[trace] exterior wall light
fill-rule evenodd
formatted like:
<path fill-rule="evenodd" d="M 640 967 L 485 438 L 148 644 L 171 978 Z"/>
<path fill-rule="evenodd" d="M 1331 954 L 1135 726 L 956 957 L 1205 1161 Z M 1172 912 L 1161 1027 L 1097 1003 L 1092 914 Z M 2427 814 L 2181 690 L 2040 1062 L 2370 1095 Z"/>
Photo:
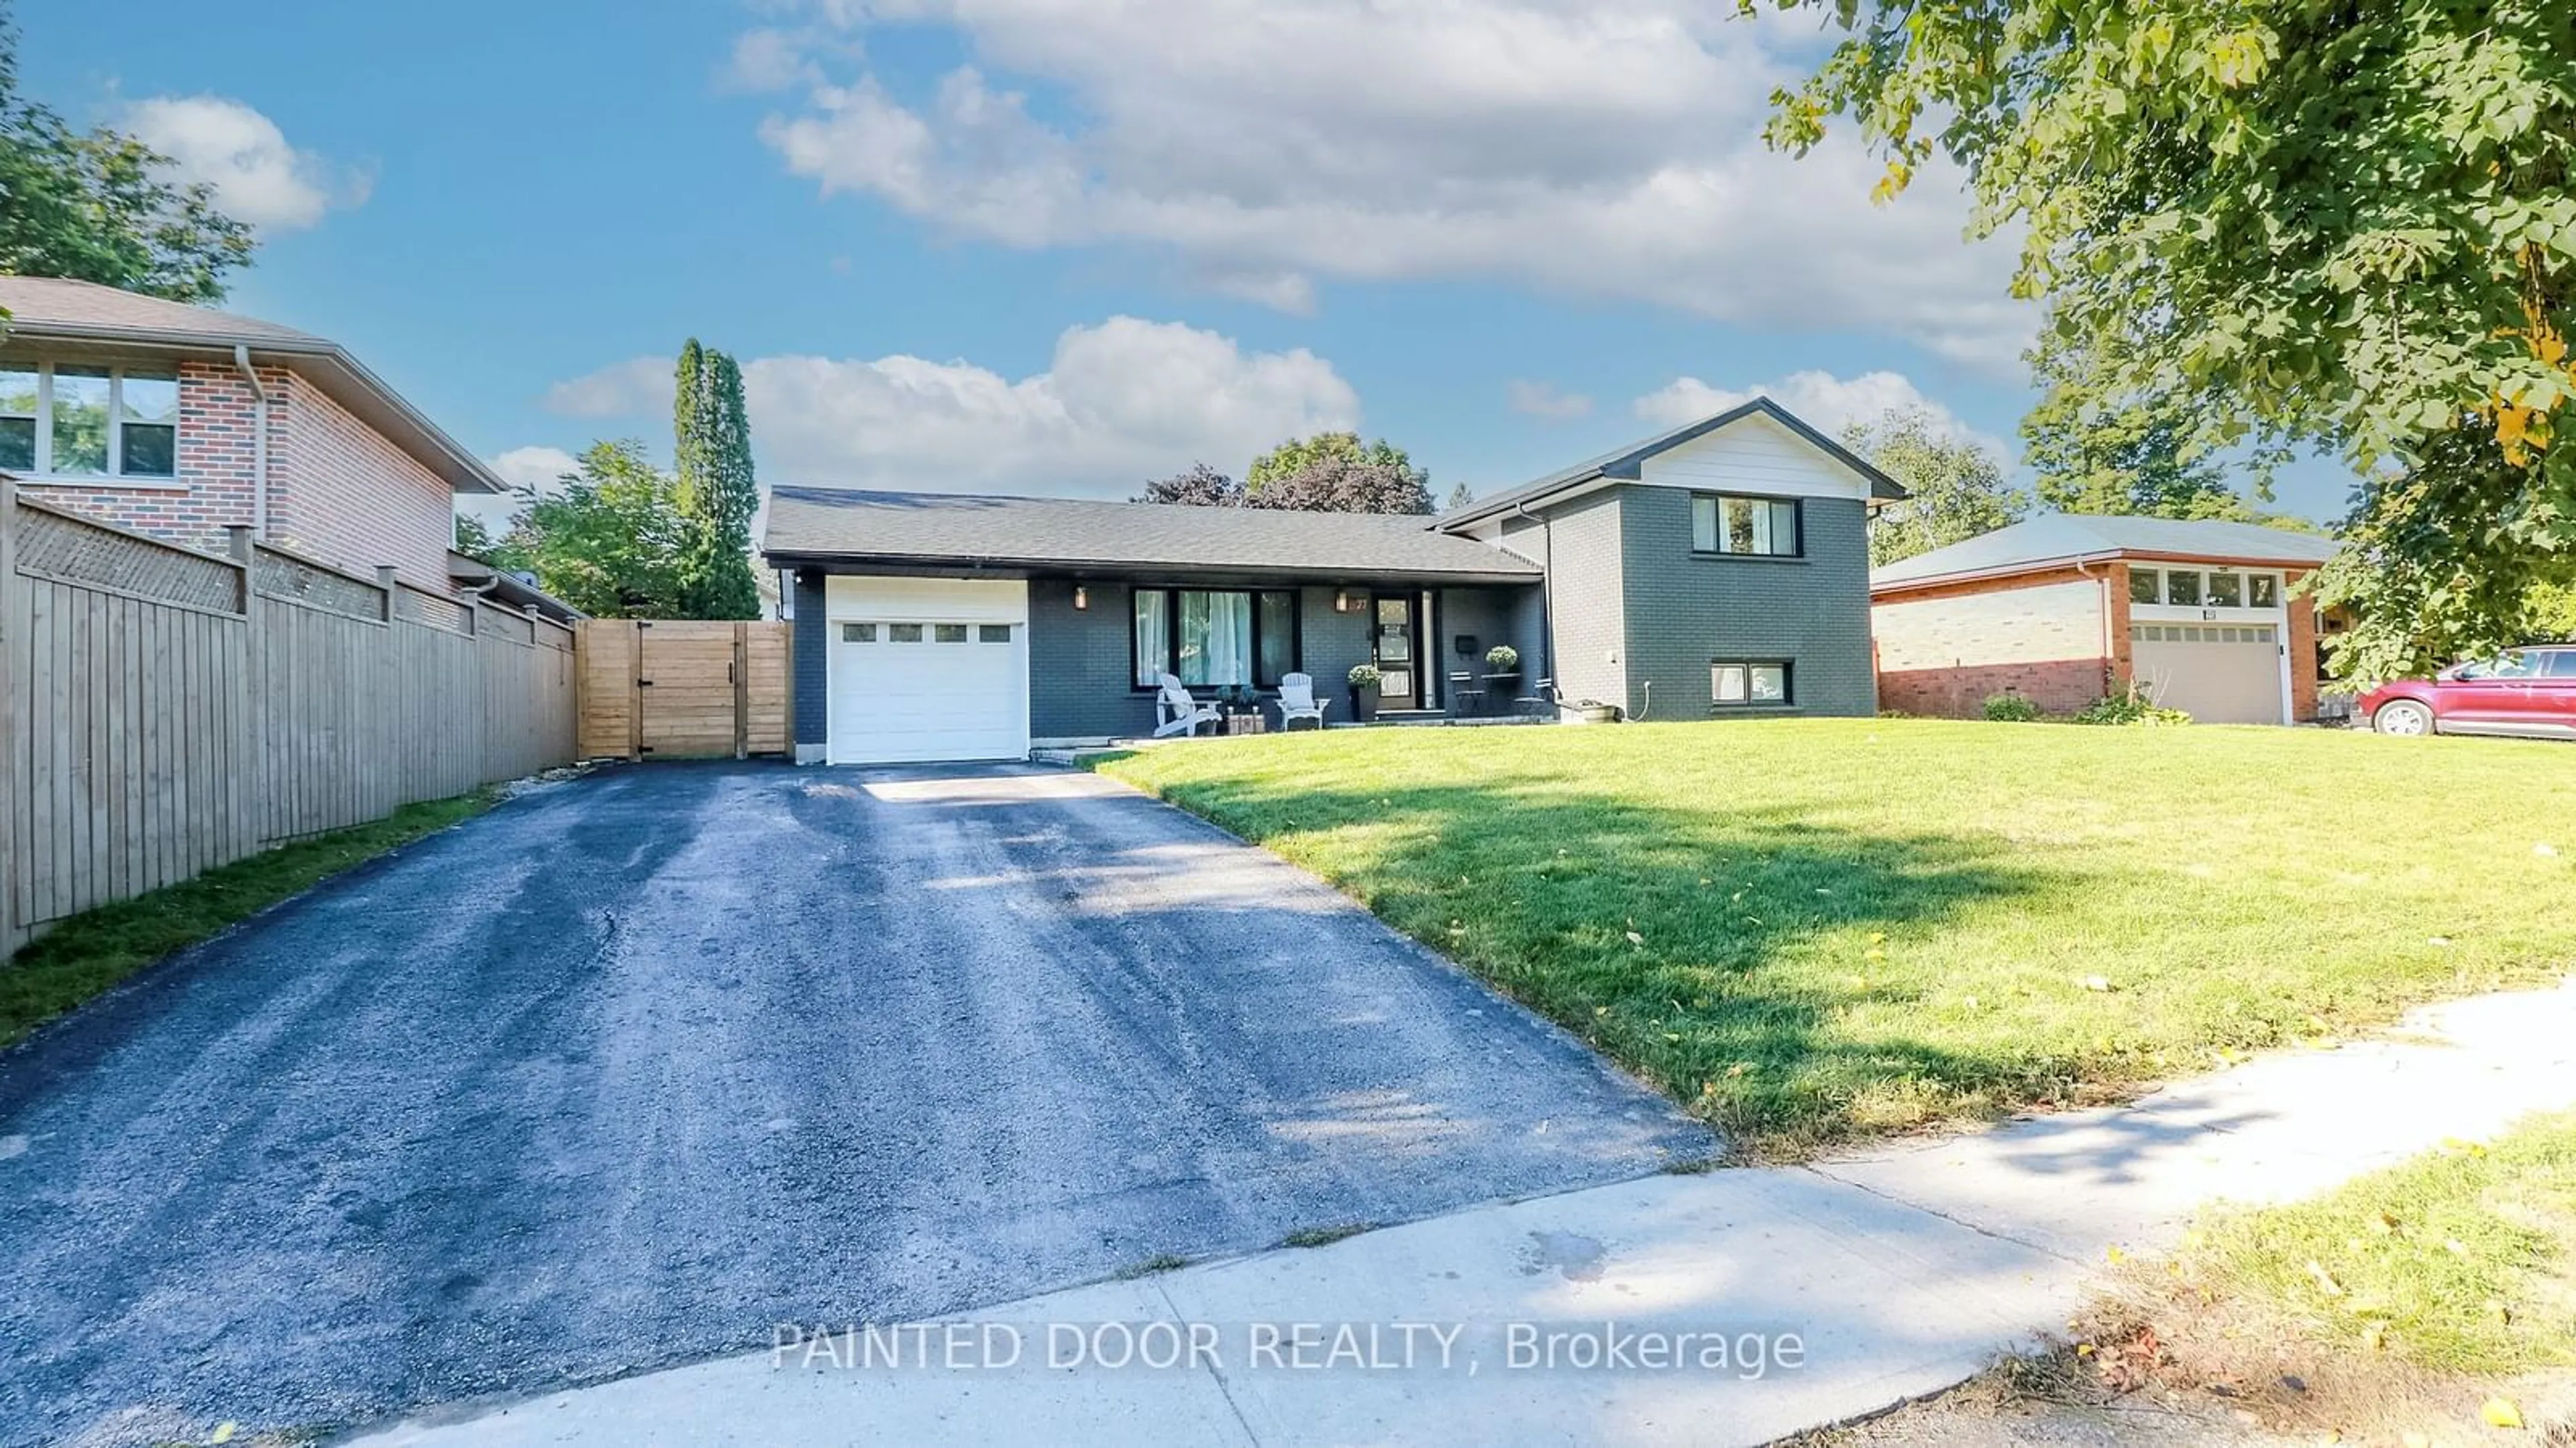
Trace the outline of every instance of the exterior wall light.
<path fill-rule="evenodd" d="M 1087 587 L 1078 585 L 1074 591 L 1073 605 L 1076 610 L 1087 610 L 1089 605 Z"/>

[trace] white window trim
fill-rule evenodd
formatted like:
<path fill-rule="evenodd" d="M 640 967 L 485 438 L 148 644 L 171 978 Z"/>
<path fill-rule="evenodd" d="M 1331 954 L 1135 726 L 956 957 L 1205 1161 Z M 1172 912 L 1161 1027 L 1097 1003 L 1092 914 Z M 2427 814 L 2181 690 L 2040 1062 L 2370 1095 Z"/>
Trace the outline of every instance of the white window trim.
<path fill-rule="evenodd" d="M 2203 602 L 2193 604 L 2150 603 L 2130 598 L 2131 617 L 2154 622 L 2285 622 L 2288 617 L 2289 586 L 2282 570 L 2217 564 L 2178 564 L 2159 562 L 2142 562 L 2131 565 L 2131 578 L 2148 571 L 2158 575 L 2158 598 L 2169 597 L 2169 579 L 2176 573 L 2199 575 Z M 2234 574 L 2240 578 L 2240 604 L 2229 606 L 2208 602 L 2209 574 Z M 2271 579 L 2275 602 L 2268 606 L 2251 603 L 2256 577 Z"/>
<path fill-rule="evenodd" d="M 57 474 L 51 471 L 53 428 L 53 398 L 56 363 L 48 359 L 14 365 L 19 368 L 32 368 L 38 376 L 34 468 L 14 477 L 23 486 L 37 487 L 144 490 L 185 493 L 193 486 L 183 475 L 127 475 L 123 473 L 123 386 L 129 371 L 140 371 L 159 378 L 165 371 L 158 367 L 130 368 L 122 364 L 108 364 L 108 472 L 101 474 Z M 179 418 L 173 417 L 173 470 L 179 469 Z M 167 380 L 179 383 L 179 368 L 166 368 Z M 95 366 L 100 364 L 73 363 L 77 366 Z"/>

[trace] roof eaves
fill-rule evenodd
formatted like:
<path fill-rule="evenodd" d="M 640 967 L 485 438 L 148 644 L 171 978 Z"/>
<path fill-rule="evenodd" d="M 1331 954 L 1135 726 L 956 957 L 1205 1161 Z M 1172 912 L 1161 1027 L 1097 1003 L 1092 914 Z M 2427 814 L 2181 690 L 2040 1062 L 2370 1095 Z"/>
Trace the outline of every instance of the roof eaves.
<path fill-rule="evenodd" d="M 1901 501 L 1911 494 L 1889 475 L 1766 397 L 1757 396 L 1724 412 L 1673 429 L 1603 458 L 1507 490 L 1435 518 L 1430 525 L 1449 532 L 1528 505 L 1598 478 L 1637 482 L 1647 459 L 1759 413 L 1774 419 L 1860 475 L 1868 483 L 1873 501 Z"/>
<path fill-rule="evenodd" d="M 2234 566 L 2313 570 L 2322 565 L 2314 559 L 2263 556 L 2219 550 L 2192 550 L 2105 545 L 2101 548 L 1885 580 L 1871 579 L 1871 594 L 1901 591 L 2002 578 L 2111 561 L 2192 562 Z"/>
<path fill-rule="evenodd" d="M 359 385 L 379 398 L 449 464 L 446 479 L 455 491 L 507 493 L 511 488 L 484 464 L 335 341 L 298 334 L 140 327 L 126 325 L 74 323 L 33 319 L 11 321 L 8 337 L 68 341 L 91 341 L 226 353 L 243 346 L 255 352 L 328 361 L 345 371 Z"/>

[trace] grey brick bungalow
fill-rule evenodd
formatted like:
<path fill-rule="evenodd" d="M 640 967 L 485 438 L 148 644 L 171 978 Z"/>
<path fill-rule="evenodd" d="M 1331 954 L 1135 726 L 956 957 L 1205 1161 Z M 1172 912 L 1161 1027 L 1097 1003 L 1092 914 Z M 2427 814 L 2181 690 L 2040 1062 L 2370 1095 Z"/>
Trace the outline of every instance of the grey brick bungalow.
<path fill-rule="evenodd" d="M 1869 509 L 1905 494 L 1891 479 L 1765 398 L 1429 519 L 933 493 L 782 487 L 773 492 L 763 551 L 770 565 L 793 576 L 797 760 L 842 763 L 1022 757 L 1035 745 L 1145 735 L 1154 727 L 1156 677 L 1171 672 L 1204 697 L 1237 685 L 1274 699 L 1280 675 L 1309 673 L 1334 722 L 1350 718 L 1344 677 L 1359 662 L 1381 668 L 1384 716 L 1425 718 L 1608 703 L 1629 718 L 1684 719 L 1778 714 L 1865 715 L 1874 709 L 1865 524 Z M 1520 679 L 1489 680 L 1484 655 L 1499 642 L 1519 651 Z"/>

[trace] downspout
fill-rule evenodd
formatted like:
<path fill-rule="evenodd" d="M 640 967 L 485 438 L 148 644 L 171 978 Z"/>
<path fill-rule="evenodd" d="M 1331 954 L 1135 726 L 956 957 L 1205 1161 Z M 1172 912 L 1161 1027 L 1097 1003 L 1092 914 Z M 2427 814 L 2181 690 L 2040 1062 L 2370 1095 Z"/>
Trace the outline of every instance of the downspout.
<path fill-rule="evenodd" d="M 270 396 L 258 377 L 245 344 L 236 344 L 233 354 L 236 367 L 250 388 L 255 400 L 255 428 L 253 442 L 252 533 L 254 539 L 266 542 L 268 535 Z"/>
<path fill-rule="evenodd" d="M 1553 657 L 1554 648 L 1552 594 L 1554 577 L 1553 562 L 1552 523 L 1544 516 L 1531 513 L 1525 501 L 1515 504 L 1515 511 L 1525 520 L 1537 521 L 1541 525 L 1543 546 L 1541 604 L 1542 611 L 1541 628 L 1542 661 L 1546 671 L 1544 676 L 1552 691 L 1561 696 L 1557 683 Z M 1553 707 L 1558 701 L 1550 698 L 1549 704 Z M 1532 679 L 1533 694 L 1537 681 Z"/>
<path fill-rule="evenodd" d="M 2117 603 L 2112 593 L 2112 575 L 2106 571 L 2098 576 L 2093 573 L 2082 555 L 2077 555 L 2072 562 L 2080 576 L 2097 580 L 2101 598 L 2101 655 L 2104 670 L 2103 691 L 2106 698 L 2116 692 L 2120 681 L 2117 676 L 2117 642 L 2113 633 L 2113 617 Z"/>

